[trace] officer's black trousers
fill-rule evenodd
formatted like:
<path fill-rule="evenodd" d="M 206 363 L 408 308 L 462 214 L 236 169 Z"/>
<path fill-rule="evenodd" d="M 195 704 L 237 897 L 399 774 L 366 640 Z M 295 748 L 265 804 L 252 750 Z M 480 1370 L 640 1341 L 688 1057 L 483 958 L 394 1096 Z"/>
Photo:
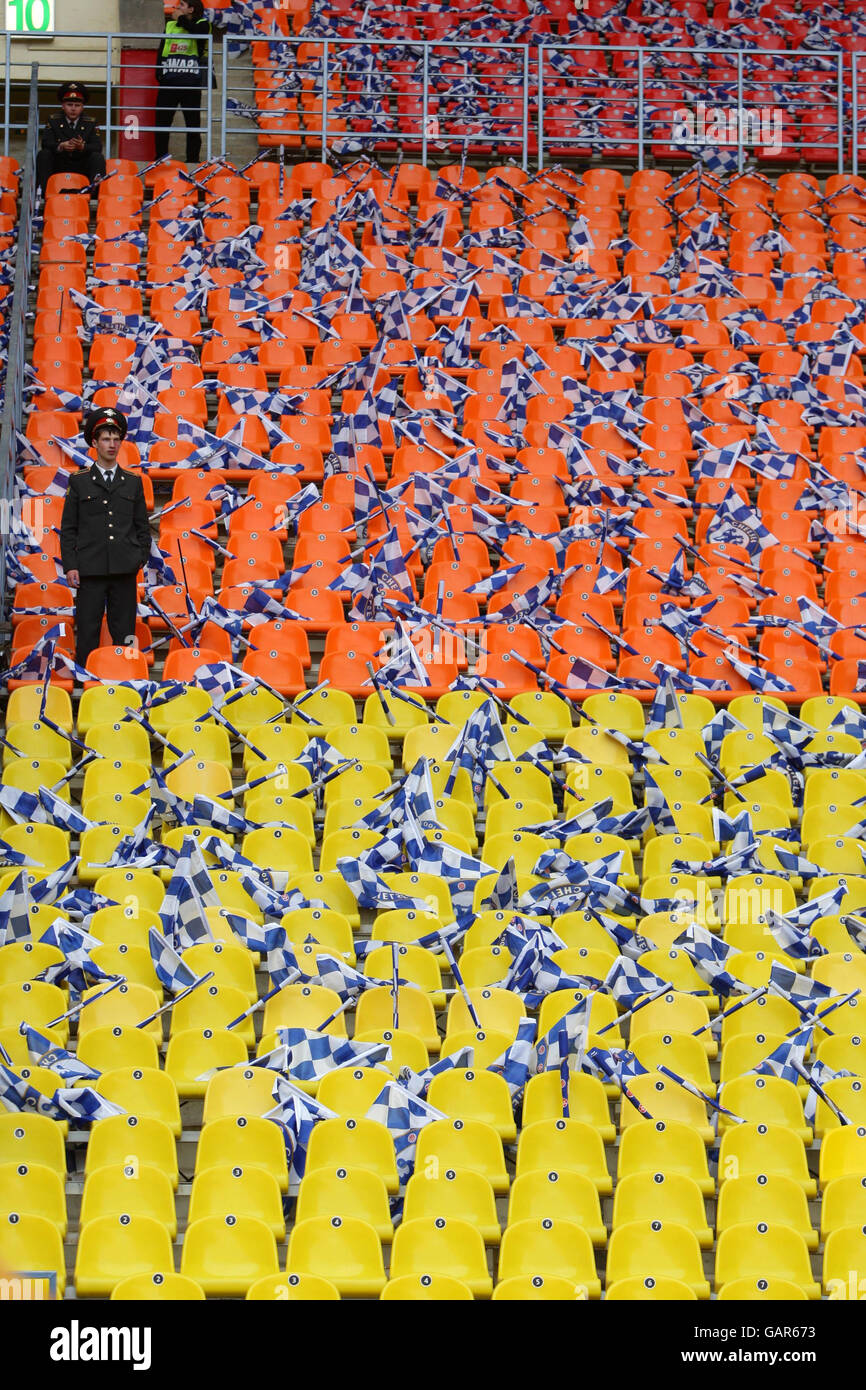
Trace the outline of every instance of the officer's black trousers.
<path fill-rule="evenodd" d="M 103 614 L 106 615 L 112 642 L 119 645 L 129 636 L 135 634 L 136 608 L 136 583 L 137 571 L 131 573 L 102 576 L 81 576 L 75 604 L 76 642 L 76 662 L 84 667 L 90 653 L 99 645 Z"/>
<path fill-rule="evenodd" d="M 37 183 L 44 194 L 48 180 L 52 174 L 72 172 L 85 175 L 91 184 L 95 178 L 105 174 L 106 166 L 103 153 L 85 154 L 77 154 L 40 149 L 37 155 L 36 170 Z"/>
<path fill-rule="evenodd" d="M 168 153 L 169 133 L 176 109 L 181 110 L 187 128 L 186 139 L 186 161 L 189 165 L 198 163 L 201 149 L 201 133 L 191 129 L 202 125 L 201 108 L 201 86 L 191 87 L 164 80 L 157 88 L 154 116 L 155 134 L 155 158 L 160 159 Z"/>

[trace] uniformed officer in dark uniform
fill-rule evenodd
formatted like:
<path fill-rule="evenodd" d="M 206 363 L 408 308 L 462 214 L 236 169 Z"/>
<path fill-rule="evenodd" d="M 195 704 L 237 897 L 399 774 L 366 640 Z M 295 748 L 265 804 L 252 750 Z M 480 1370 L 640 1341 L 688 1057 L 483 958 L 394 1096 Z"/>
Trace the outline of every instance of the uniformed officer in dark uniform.
<path fill-rule="evenodd" d="M 97 460 L 90 469 L 81 470 L 70 478 L 61 521 L 61 563 L 71 586 L 77 590 L 75 609 L 76 631 L 76 662 L 85 667 L 88 656 L 99 644 L 102 619 L 105 612 L 112 641 L 120 645 L 134 640 L 136 615 L 136 575 L 149 556 L 151 541 L 148 516 L 141 478 L 119 468 L 116 457 L 127 430 L 126 418 L 117 409 L 105 407 L 90 411 L 82 426 L 87 445 L 96 445 Z"/>
<path fill-rule="evenodd" d="M 37 156 L 37 181 L 44 194 L 48 180 L 52 174 L 72 172 L 85 175 L 90 183 L 105 173 L 106 167 L 102 143 L 94 122 L 82 114 L 89 95 L 85 85 L 75 81 L 64 83 L 57 91 L 63 114 L 51 116 L 42 134 L 41 148 Z"/>

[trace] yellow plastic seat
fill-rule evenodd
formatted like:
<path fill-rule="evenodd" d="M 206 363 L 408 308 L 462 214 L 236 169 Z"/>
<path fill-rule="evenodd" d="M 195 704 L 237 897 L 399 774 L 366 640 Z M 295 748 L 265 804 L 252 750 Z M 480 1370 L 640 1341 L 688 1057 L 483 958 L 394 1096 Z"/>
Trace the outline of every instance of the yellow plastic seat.
<path fill-rule="evenodd" d="M 501 1234 L 494 1193 L 490 1182 L 480 1173 L 470 1170 L 444 1169 L 440 1169 L 433 1175 L 418 1171 L 410 1178 L 406 1188 L 403 1221 L 408 1222 L 415 1219 L 444 1217 L 449 1220 L 455 1219 L 469 1224 L 479 1231 L 485 1244 L 499 1245 Z"/>
<path fill-rule="evenodd" d="M 200 760 L 210 763 L 222 765 L 230 769 L 232 765 L 232 750 L 227 730 L 213 720 L 178 724 L 169 729 L 167 736 L 169 744 L 179 749 L 181 754 L 192 752 L 194 756 L 193 765 Z M 166 746 L 163 755 L 164 765 L 169 766 L 178 756 Z M 172 790 L 180 790 L 170 783 Z"/>
<path fill-rule="evenodd" d="M 622 1134 L 618 1155 L 618 1182 L 633 1173 L 660 1172 L 666 1175 L 681 1173 L 694 1179 L 703 1196 L 715 1194 L 715 1184 L 709 1173 L 706 1148 L 700 1136 L 681 1122 L 655 1120 L 648 1124 L 628 1127 Z"/>
<path fill-rule="evenodd" d="M 810 1258 L 806 1242 L 798 1232 L 783 1224 L 771 1224 L 765 1220 L 744 1222 L 721 1229 L 717 1244 L 715 1270 L 715 1286 L 717 1291 L 735 1279 L 783 1279 L 802 1288 L 808 1298 L 820 1298 L 820 1287 L 812 1278 Z"/>
<path fill-rule="evenodd" d="M 131 983 L 143 985 L 152 990 L 158 996 L 164 992 L 155 970 L 150 952 L 145 946 L 120 944 L 112 946 L 103 945 L 92 949 L 91 958 L 95 964 L 109 975 L 122 975 Z"/>
<path fill-rule="evenodd" d="M 568 701 L 550 691 L 525 691 L 517 694 L 511 702 L 511 708 L 530 722 L 545 739 L 563 739 L 570 736 L 573 726 L 572 712 Z"/>
<path fill-rule="evenodd" d="M 641 1037 L 647 1034 L 693 1034 L 698 1028 L 705 1028 L 699 1037 L 709 1058 L 715 1057 L 718 1049 L 710 1029 L 705 1027 L 709 1022 L 709 1013 L 705 1001 L 690 995 L 671 991 L 655 999 L 632 1016 L 630 1027 L 631 1040 L 633 1044 Z"/>
<path fill-rule="evenodd" d="M 721 1183 L 727 1177 L 761 1174 L 787 1176 L 799 1184 L 808 1197 L 816 1195 L 816 1183 L 809 1173 L 803 1144 L 795 1132 L 778 1125 L 749 1123 L 726 1129 L 721 1136 L 719 1159 L 719 1179 Z M 821 1160 L 823 1164 L 824 1150 L 822 1146 Z"/>
<path fill-rule="evenodd" d="M 427 936 L 441 929 L 444 919 L 440 919 L 437 911 L 427 911 L 412 909 L 390 909 L 376 914 L 371 928 L 371 939 L 375 941 L 394 942 L 401 944 L 414 944 L 422 937 Z M 446 966 L 446 959 L 443 955 L 440 969 Z"/>
<path fill-rule="evenodd" d="M 94 891 L 99 895 L 104 896 L 125 907 L 130 907 L 136 911 L 140 908 L 146 908 L 158 914 L 165 895 L 165 888 L 158 874 L 145 869 L 124 868 L 109 870 L 99 875 L 94 886 Z"/>
<path fill-rule="evenodd" d="M 648 1219 L 676 1223 L 692 1231 L 702 1249 L 712 1248 L 714 1234 L 708 1224 L 703 1196 L 695 1180 L 680 1173 L 657 1173 L 641 1172 L 621 1178 L 616 1187 L 612 1220 L 612 1231 L 631 1222 Z"/>
<path fill-rule="evenodd" d="M 312 871 L 312 855 L 309 843 L 301 832 L 291 828 L 271 827 L 249 831 L 243 836 L 242 853 L 256 866 L 289 876 Z"/>
<path fill-rule="evenodd" d="M 180 1099 L 201 1098 L 205 1096 L 210 1078 L 209 1074 L 219 1068 L 233 1068 L 247 1061 L 247 1048 L 237 1032 L 223 1029 L 191 1029 L 173 1035 L 169 1041 L 165 1059 L 165 1072 L 174 1082 Z"/>
<path fill-rule="evenodd" d="M 173 1080 L 163 1071 L 150 1068 L 130 1068 L 122 1067 L 105 1072 L 95 1085 L 95 1089 L 107 1099 L 120 1106 L 129 1113 L 158 1119 L 165 1123 L 175 1136 L 179 1138 L 181 1131 L 181 1120 L 177 1092 Z"/>
<path fill-rule="evenodd" d="M 648 1071 L 653 1072 L 662 1064 L 696 1085 L 707 1095 L 714 1096 L 716 1087 L 711 1078 L 707 1054 L 699 1039 L 687 1034 L 643 1034 L 635 1040 L 633 1050 L 636 1057 Z"/>
<path fill-rule="evenodd" d="M 159 1272 L 143 1275 L 134 1275 L 122 1280 L 114 1286 L 110 1296 L 110 1301 L 133 1301 L 137 1302 L 150 1301 L 204 1301 L 205 1294 L 200 1285 L 190 1278 L 171 1272 Z"/>
<path fill-rule="evenodd" d="M 484 805 L 488 810 L 503 801 L 503 793 L 509 798 L 530 803 L 537 802 L 545 806 L 547 810 L 546 820 L 555 816 L 552 783 L 543 770 L 530 762 L 517 762 L 496 760 L 490 766 L 490 776 L 485 784 Z"/>
<path fill-rule="evenodd" d="M 433 952 L 422 946 L 401 944 L 397 947 L 398 959 L 398 974 L 400 979 L 416 986 L 429 995 L 434 1011 L 445 1009 L 445 996 L 441 988 L 441 967 Z M 389 945 L 371 949 L 365 957 L 363 974 L 368 977 L 384 981 L 392 978 L 392 949 Z"/>
<path fill-rule="evenodd" d="M 195 1280 L 207 1295 L 243 1296 L 258 1279 L 279 1274 L 276 1244 L 273 1233 L 264 1222 L 254 1217 L 228 1213 L 220 1216 L 206 1216 L 190 1222 L 186 1231 L 181 1260 L 181 1273 Z"/>
<path fill-rule="evenodd" d="M 156 1219 L 141 1215 L 120 1214 L 97 1217 L 82 1226 L 79 1236 L 74 1278 L 77 1295 L 107 1298 L 120 1281 L 135 1275 L 146 1275 L 156 1271 L 173 1271 L 174 1265 L 171 1237 L 165 1226 Z"/>
<path fill-rule="evenodd" d="M 492 1301 L 579 1301 L 585 1298 L 585 1290 L 565 1278 L 535 1274 L 533 1275 L 515 1276 L 497 1283 L 492 1296 Z"/>
<path fill-rule="evenodd" d="M 611 1195 L 612 1184 L 606 1161 L 601 1135 L 593 1127 L 578 1120 L 555 1119 L 539 1121 L 524 1127 L 519 1137 L 516 1165 L 516 1177 L 535 1171 L 571 1171 L 580 1173 L 592 1181 L 601 1196 Z"/>
<path fill-rule="evenodd" d="M 264 1222 L 277 1241 L 284 1241 L 286 1231 L 282 1200 L 278 1183 L 272 1174 L 260 1168 L 245 1168 L 236 1164 L 227 1164 L 222 1167 L 207 1168 L 194 1178 L 190 1198 L 188 1225 L 201 1218 L 224 1217 L 231 1213 L 241 1217 L 252 1217 Z"/>
<path fill-rule="evenodd" d="M 723 1020 L 721 1038 L 723 1053 L 731 1041 L 742 1034 L 764 1034 L 777 1033 L 785 1035 L 801 1027 L 801 1016 L 793 1005 L 787 1000 L 770 994 L 754 1000 Z M 839 1009 L 834 1014 L 834 1031 L 836 1017 L 846 1011 Z"/>
<path fill-rule="evenodd" d="M 373 1227 L 366 1222 L 355 1218 L 334 1215 L 311 1218 L 295 1224 L 290 1238 L 286 1266 L 286 1274 L 312 1275 L 328 1281 L 343 1295 L 362 1297 L 376 1297 L 381 1294 L 386 1282 L 380 1241 Z"/>
<path fill-rule="evenodd" d="M 89 1173 L 85 1181 L 79 1222 L 81 1226 L 97 1218 L 124 1214 L 145 1216 L 160 1222 L 167 1230 L 172 1240 L 176 1239 L 177 1227 L 174 1195 L 170 1178 L 165 1171 L 149 1164 L 133 1162 L 106 1165 Z"/>
<path fill-rule="evenodd" d="M 65 1046 L 69 1031 L 68 1021 L 53 1023 L 68 1011 L 69 1005 L 63 990 L 57 986 L 41 981 L 20 981 L 0 986 L 0 1027 L 17 1030 L 21 1022 L 26 1022 Z"/>
<path fill-rule="evenodd" d="M 786 1301 L 807 1301 L 807 1296 L 803 1289 L 787 1280 L 761 1277 L 757 1279 L 747 1278 L 733 1280 L 722 1287 L 716 1297 L 722 1301 L 769 1301 L 773 1302 Z"/>
<path fill-rule="evenodd" d="M 447 1275 L 437 1275 L 425 1273 L 418 1275 L 405 1275 L 388 1281 L 380 1296 L 380 1301 L 473 1301 L 473 1294 L 469 1287 L 461 1280 Z"/>
<path fill-rule="evenodd" d="M 720 1103 L 734 1114 L 751 1123 L 769 1123 L 783 1126 L 793 1131 L 804 1144 L 812 1143 L 812 1127 L 806 1124 L 803 1111 L 803 1104 L 796 1085 L 779 1077 L 751 1075 L 747 1074 L 725 1081 L 720 1097 Z M 719 1134 L 736 1124 L 721 1113 L 719 1119 Z M 828 1108 L 824 1106 L 824 1110 L 829 1114 Z"/>
<path fill-rule="evenodd" d="M 101 998 L 94 998 L 103 989 L 105 985 L 94 986 L 83 992 L 82 998 L 95 1000 L 78 1016 L 78 1039 L 83 1039 L 90 1031 L 107 1027 L 136 1027 L 160 1008 L 163 1001 L 161 995 L 144 985 L 131 982 L 120 986 Z M 146 1025 L 146 1030 L 158 1044 L 162 1041 L 162 1018 L 158 1017 Z"/>
<path fill-rule="evenodd" d="M 237 912 L 249 917 L 260 925 L 264 919 L 263 913 L 247 892 L 237 872 L 230 870 L 211 871 L 211 881 L 221 906 L 233 912 Z"/>
<path fill-rule="evenodd" d="M 263 1036 L 270 1035 L 280 1028 L 297 1028 L 320 1029 L 326 1020 L 339 1009 L 341 1002 L 339 995 L 329 988 L 319 985 L 293 983 L 287 985 L 265 1005 L 262 1027 Z M 346 1036 L 345 1016 L 341 1014 L 322 1030 L 334 1036 Z"/>
<path fill-rule="evenodd" d="M 72 766 L 72 745 L 59 733 L 38 720 L 30 722 L 7 723 L 5 735 L 8 746 L 4 746 L 2 761 L 4 768 L 9 762 L 22 758 L 60 763 L 65 772 Z"/>
<path fill-rule="evenodd" d="M 321 1120 L 312 1130 L 307 1152 L 306 1173 L 313 1173 L 320 1169 L 330 1170 L 337 1167 L 360 1168 L 374 1172 L 383 1179 L 388 1193 L 395 1194 L 399 1188 L 393 1139 L 386 1127 L 373 1120 L 353 1117 L 339 1117 L 334 1119 Z"/>
<path fill-rule="evenodd" d="M 510 952 L 503 946 L 491 945 L 489 946 L 478 946 L 463 950 L 460 960 L 460 972 L 469 990 L 501 985 L 506 978 L 510 969 L 512 958 Z"/>
<path fill-rule="evenodd" d="M 233 986 L 210 981 L 175 1003 L 171 1013 L 171 1036 L 191 1030 L 211 1029 L 215 1031 L 224 1029 L 248 1009 L 250 1001 L 244 992 Z M 255 1036 L 253 1019 L 250 1015 L 234 1029 L 247 1047 L 254 1046 Z"/>
<path fill-rule="evenodd" d="M 443 1274 L 460 1279 L 476 1297 L 490 1297 L 493 1290 L 492 1280 L 488 1272 L 484 1242 L 479 1231 L 467 1222 L 441 1216 L 437 1217 L 422 1217 L 403 1222 L 395 1232 L 391 1258 L 391 1277 L 398 1278 L 408 1275 Z"/>
<path fill-rule="evenodd" d="M 615 1025 L 605 1032 L 601 1041 L 604 1046 L 610 1048 L 624 1046 L 624 1040 L 618 1022 L 618 1011 L 615 1003 L 610 996 L 594 992 L 588 1012 L 588 1034 L 591 1044 L 595 1044 L 601 1029 L 610 1024 Z M 544 997 L 539 1012 L 538 1036 L 542 1037 L 549 1033 L 562 1018 L 587 997 L 587 990 L 560 989 Z"/>
<path fill-rule="evenodd" d="M 360 1032 L 356 1029 L 353 1041 L 360 1043 L 387 1043 L 392 1056 L 378 1065 L 398 1080 L 401 1069 L 408 1066 L 415 1072 L 423 1071 L 430 1063 L 428 1052 L 422 1040 L 416 1036 L 401 1029 L 385 1028 Z"/>
<path fill-rule="evenodd" d="M 456 1068 L 434 1078 L 430 1085 L 427 1096 L 428 1103 L 451 1118 L 483 1121 L 495 1129 L 503 1143 L 512 1143 L 517 1139 L 510 1094 L 504 1078 L 491 1072 Z"/>
<path fill-rule="evenodd" d="M 580 1289 L 579 1298 L 600 1298 L 601 1285 L 597 1275 L 591 1241 L 586 1231 L 572 1221 L 544 1217 L 526 1219 L 508 1225 L 503 1235 L 499 1263 L 499 1279 L 504 1281 L 510 1278 L 538 1275 L 566 1279 Z"/>
<path fill-rule="evenodd" d="M 719 1234 L 729 1227 L 744 1223 L 770 1222 L 773 1226 L 784 1226 L 800 1235 L 810 1250 L 817 1250 L 817 1235 L 811 1224 L 806 1196 L 802 1187 L 791 1179 L 780 1175 L 751 1174 L 741 1177 L 731 1177 L 722 1183 L 717 1204 L 716 1227 Z"/>
<path fill-rule="evenodd" d="M 53 965 L 61 963 L 64 958 L 62 953 L 58 948 L 38 942 L 12 942 L 0 948 L 0 987 L 9 984 L 19 984 L 24 981 L 32 981 L 39 973 Z"/>
<path fill-rule="evenodd" d="M 67 1231 L 67 1211 L 64 1184 L 59 1174 L 52 1168 L 40 1163 L 5 1163 L 0 1163 L 0 1212 L 13 1212 L 44 1217 L 53 1223 L 64 1239 Z"/>
<path fill-rule="evenodd" d="M 692 1288 L 699 1299 L 709 1299 L 710 1287 L 704 1276 L 703 1263 L 698 1240 L 693 1231 L 675 1222 L 643 1218 L 614 1228 L 608 1244 L 606 1283 L 612 1285 L 622 1278 L 674 1278 Z"/>
<path fill-rule="evenodd" d="M 340 1301 L 340 1293 L 330 1281 L 313 1275 L 303 1274 L 279 1274 L 275 1276 L 266 1276 L 252 1284 L 247 1291 L 246 1299 L 254 1301 Z"/>
<path fill-rule="evenodd" d="M 48 1299 L 51 1295 L 49 1282 L 32 1278 L 35 1273 L 54 1274 L 56 1278 L 56 1296 L 62 1299 L 66 1284 L 66 1263 L 61 1233 L 55 1222 L 41 1215 L 12 1212 L 0 1213 L 0 1265 L 5 1273 L 31 1274 L 31 1293 L 32 1298 Z"/>
<path fill-rule="evenodd" d="M 491 1126 L 478 1120 L 443 1119 L 430 1122 L 420 1130 L 416 1152 L 416 1170 L 423 1172 L 427 1163 L 457 1170 L 467 1170 L 479 1173 L 488 1180 L 497 1195 L 508 1192 L 509 1178 L 506 1170 L 501 1138 Z"/>
<path fill-rule="evenodd" d="M 91 819 L 96 819 L 89 809 L 97 798 L 118 794 L 130 795 L 138 788 L 149 786 L 151 775 L 149 764 L 128 758 L 102 758 L 90 764 L 85 770 L 81 796 L 82 811 Z"/>
<path fill-rule="evenodd" d="M 327 1072 L 320 1080 L 316 1096 L 320 1103 L 340 1116 L 359 1118 L 365 1116 L 389 1079 L 389 1073 L 379 1067 L 365 1067 L 359 1064 L 355 1067 L 341 1067 Z"/>
<path fill-rule="evenodd" d="M 860 1226 L 866 1225 L 866 1176 L 856 1173 L 849 1173 L 831 1180 L 824 1189 L 821 1206 L 821 1237 L 825 1242 L 831 1232 L 842 1227 L 851 1225 Z"/>
<path fill-rule="evenodd" d="M 523 831 L 530 826 L 542 824 L 553 817 L 549 801 L 534 800 L 524 796 L 511 799 L 499 798 L 488 806 L 485 830 L 485 844 L 493 843 L 499 836 Z"/>
<path fill-rule="evenodd" d="M 828 1236 L 824 1248 L 823 1271 L 823 1284 L 825 1295 L 833 1301 L 846 1300 L 861 1300 L 866 1286 L 866 1232 L 861 1225 L 848 1224 L 834 1229 Z"/>
<path fill-rule="evenodd" d="M 274 1073 L 266 1066 L 234 1066 L 212 1076 L 204 1093 L 203 1126 L 226 1115 L 265 1115 L 274 1108 Z"/>
<path fill-rule="evenodd" d="M 513 860 L 518 874 L 530 874 L 540 856 L 551 848 L 551 844 L 535 833 L 521 831 L 516 829 L 485 837 L 480 858 L 498 872 L 509 860 Z"/>
<path fill-rule="evenodd" d="M 821 1145 L 819 1165 L 819 1181 L 822 1192 L 833 1179 L 849 1175 L 865 1173 L 864 1160 L 866 1153 L 866 1125 L 851 1125 L 829 1130 L 825 1136 Z"/>
<path fill-rule="evenodd" d="M 117 718 L 109 718 L 88 722 L 88 708 L 93 708 L 86 703 L 88 696 L 96 694 L 101 688 L 94 686 L 82 692 L 78 716 L 78 728 L 86 747 L 107 758 L 124 757 L 138 762 L 149 763 L 151 753 L 149 736 L 144 727 L 129 720 L 122 721 Z M 138 696 L 132 690 L 123 692 L 131 698 L 127 701 L 131 708 Z M 124 715 L 118 701 L 119 714 Z M 82 712 L 86 723 L 82 724 Z"/>
<path fill-rule="evenodd" d="M 629 1080 L 629 1089 L 647 1110 L 649 1118 L 641 1114 L 636 1107 L 624 1099 L 620 1109 L 620 1133 L 636 1124 L 647 1124 L 653 1119 L 662 1119 L 666 1121 L 681 1121 L 697 1132 L 706 1144 L 711 1144 L 716 1136 L 708 1120 L 706 1105 L 698 1098 L 674 1081 L 657 1073 L 648 1073 Z"/>
<path fill-rule="evenodd" d="M 0 1113 L 0 1164 L 31 1165 L 41 1165 L 56 1173 L 61 1180 L 65 1179 L 66 1169 L 66 1153 L 62 1127 L 55 1121 L 46 1116 L 30 1112 L 4 1112 Z"/>
<path fill-rule="evenodd" d="M 647 1276 L 618 1279 L 615 1283 L 608 1285 L 605 1296 L 605 1301 L 696 1301 L 698 1297 L 694 1289 L 682 1281 L 672 1278 Z"/>
<path fill-rule="evenodd" d="M 176 1191 L 178 1180 L 178 1168 L 175 1142 L 171 1131 L 165 1123 L 157 1119 L 132 1115 L 115 1115 L 96 1121 L 92 1127 L 85 1160 L 85 1172 L 87 1176 L 101 1168 L 134 1165 L 141 1167 L 156 1167 L 166 1174 Z"/>
<path fill-rule="evenodd" d="M 233 945 L 221 942 L 200 942 L 188 948 L 184 953 L 184 961 L 197 976 L 213 971 L 216 985 L 229 986 L 242 992 L 246 997 L 248 1003 L 253 1003 L 257 997 L 254 966 L 249 952 L 241 945 Z"/>
<path fill-rule="evenodd" d="M 441 1046 L 433 1004 L 430 997 L 419 990 L 400 985 L 397 991 L 397 1013 L 400 1030 L 416 1035 L 430 1053 L 438 1053 Z M 391 987 L 383 985 L 366 990 L 358 999 L 355 1021 L 356 1030 L 365 1033 L 374 1032 L 394 1025 L 394 1002 Z"/>
<path fill-rule="evenodd" d="M 427 724 L 426 716 L 421 710 L 383 690 L 381 699 L 377 693 L 373 693 L 364 700 L 362 724 L 380 729 L 387 733 L 389 739 L 401 740 L 410 729 Z M 391 719 L 389 719 L 383 707 L 383 700 Z M 354 722 L 345 718 L 339 722 Z"/>
<path fill-rule="evenodd" d="M 321 1217 L 338 1216 L 361 1220 L 372 1226 L 383 1243 L 391 1242 L 393 1231 L 387 1187 L 379 1174 L 367 1168 L 341 1166 L 330 1170 L 323 1168 L 306 1172 L 300 1184 L 295 1218 L 296 1222 Z"/>
<path fill-rule="evenodd" d="M 520 1221 L 550 1218 L 577 1224 L 587 1233 L 593 1245 L 603 1246 L 607 1240 L 607 1231 L 603 1222 L 599 1194 L 596 1185 L 579 1172 L 538 1169 L 518 1176 L 512 1185 L 509 1199 L 508 1214 L 508 1227 Z"/>
<path fill-rule="evenodd" d="M 345 915 L 331 909 L 308 908 L 294 910 L 283 914 L 280 924 L 285 930 L 289 944 L 300 946 L 312 936 L 313 942 L 325 950 L 340 955 L 351 964 L 355 965 L 355 952 L 351 925 Z"/>
<path fill-rule="evenodd" d="M 140 907 L 136 910 L 128 906 L 113 905 L 102 908 L 93 914 L 89 930 L 107 946 L 115 946 L 124 945 L 141 947 L 148 950 L 148 933 L 152 928 L 162 932 L 161 920 L 156 912 L 148 908 Z"/>
<path fill-rule="evenodd" d="M 598 1131 L 605 1145 L 614 1143 L 616 1130 L 610 1118 L 607 1096 L 601 1081 L 584 1073 L 570 1072 L 568 1086 L 569 1118 L 588 1124 Z M 524 1127 L 541 1120 L 555 1120 L 563 1117 L 563 1104 L 561 1080 L 558 1070 L 549 1070 L 530 1077 L 524 1090 L 522 1120 Z"/>
<path fill-rule="evenodd" d="M 306 746 L 309 736 L 307 731 L 311 726 L 303 725 L 300 716 L 296 726 L 279 721 L 270 724 L 264 723 L 255 725 L 247 731 L 247 742 L 243 750 L 243 768 L 250 781 L 256 775 L 261 775 L 266 763 L 272 767 L 280 763 L 287 766 L 300 756 Z"/>
<path fill-rule="evenodd" d="M 481 1028 L 499 1031 L 516 1037 L 520 1022 L 526 1015 L 526 1008 L 519 995 L 509 990 L 489 987 L 469 992 Z M 452 1033 L 465 1031 L 475 1025 L 462 993 L 456 993 L 452 997 L 447 1016 L 446 1036 Z"/>
<path fill-rule="evenodd" d="M 212 1167 L 223 1167 L 227 1164 L 264 1169 L 276 1179 L 281 1192 L 288 1192 L 288 1174 L 285 1147 L 279 1126 L 259 1116 L 226 1116 L 203 1125 L 196 1152 L 195 1171 L 196 1176 Z"/>

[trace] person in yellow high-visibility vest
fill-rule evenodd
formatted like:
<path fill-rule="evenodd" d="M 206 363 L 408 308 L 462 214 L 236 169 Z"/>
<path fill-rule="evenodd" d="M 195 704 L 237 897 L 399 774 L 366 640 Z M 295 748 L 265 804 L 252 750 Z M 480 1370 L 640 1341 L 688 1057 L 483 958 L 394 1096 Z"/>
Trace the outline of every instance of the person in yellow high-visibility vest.
<path fill-rule="evenodd" d="M 207 42 L 210 26 L 204 17 L 202 0 L 179 0 L 166 24 L 165 33 L 158 55 L 156 73 L 158 85 L 154 116 L 155 132 L 155 155 L 158 160 L 168 153 L 169 133 L 176 109 L 181 109 L 186 126 L 186 163 L 199 163 L 201 145 L 201 90 L 208 79 Z"/>

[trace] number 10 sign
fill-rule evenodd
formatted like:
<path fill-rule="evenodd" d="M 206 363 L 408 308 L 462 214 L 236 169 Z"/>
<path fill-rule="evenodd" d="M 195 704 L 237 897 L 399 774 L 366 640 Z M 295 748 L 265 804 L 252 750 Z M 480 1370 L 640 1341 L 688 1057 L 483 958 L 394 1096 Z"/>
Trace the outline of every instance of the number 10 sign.
<path fill-rule="evenodd" d="M 5 0 L 5 26 L 8 32 L 36 36 L 54 34 L 54 0 Z"/>

